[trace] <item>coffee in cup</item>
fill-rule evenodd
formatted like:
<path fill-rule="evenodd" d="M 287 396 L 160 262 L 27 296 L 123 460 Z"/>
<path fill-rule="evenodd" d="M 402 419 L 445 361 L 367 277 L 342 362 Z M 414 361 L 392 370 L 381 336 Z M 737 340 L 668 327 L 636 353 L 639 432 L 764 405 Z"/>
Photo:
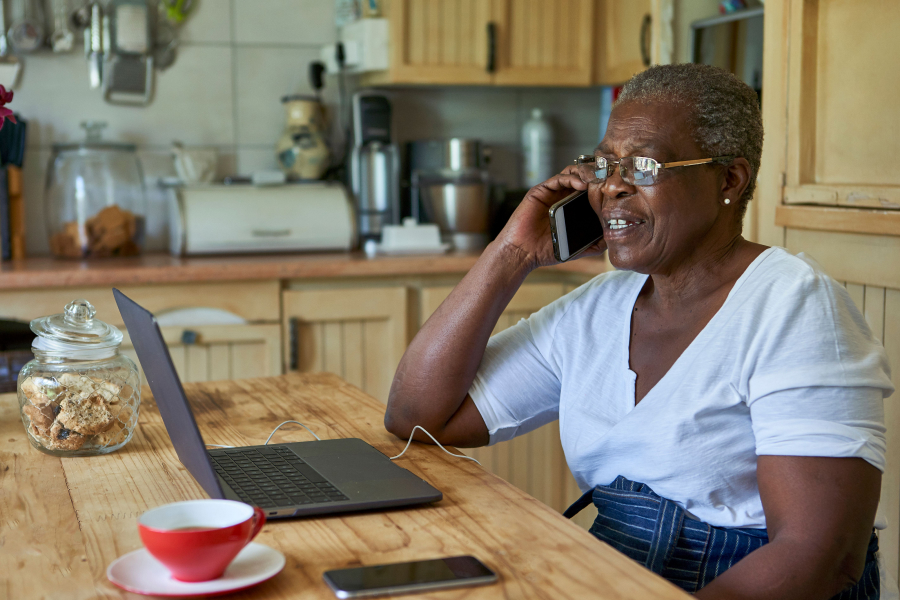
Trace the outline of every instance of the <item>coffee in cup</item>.
<path fill-rule="evenodd" d="M 169 570 L 174 578 L 186 582 L 206 581 L 220 577 L 235 557 L 261 530 L 266 520 L 264 510 L 239 502 L 229 500 L 210 499 L 179 502 L 165 505 L 146 511 L 139 519 L 139 530 L 141 538 L 147 550 Z"/>

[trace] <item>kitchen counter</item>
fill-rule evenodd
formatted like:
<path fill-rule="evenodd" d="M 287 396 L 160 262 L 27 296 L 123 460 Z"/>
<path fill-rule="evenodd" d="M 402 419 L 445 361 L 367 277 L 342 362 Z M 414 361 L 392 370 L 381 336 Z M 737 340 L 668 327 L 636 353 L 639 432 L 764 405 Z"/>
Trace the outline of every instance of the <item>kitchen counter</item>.
<path fill-rule="evenodd" d="M 57 288 L 61 287 L 172 283 L 186 283 L 272 279 L 304 279 L 354 277 L 425 275 L 437 275 L 467 272 L 477 261 L 479 253 L 452 253 L 434 256 L 379 256 L 371 258 L 360 252 L 346 253 L 320 253 L 277 255 L 243 255 L 181 258 L 163 254 L 151 254 L 138 257 L 98 259 L 79 261 L 50 258 L 34 258 L 0 263 L 0 289 Z M 545 271 L 595 275 L 610 269 L 605 257 L 591 257 L 541 269 Z"/>

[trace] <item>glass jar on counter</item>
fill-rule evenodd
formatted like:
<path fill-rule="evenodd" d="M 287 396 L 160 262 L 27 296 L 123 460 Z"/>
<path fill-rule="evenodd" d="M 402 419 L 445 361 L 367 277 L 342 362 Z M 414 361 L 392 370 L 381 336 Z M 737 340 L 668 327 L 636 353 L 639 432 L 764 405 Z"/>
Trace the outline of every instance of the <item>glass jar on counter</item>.
<path fill-rule="evenodd" d="M 75 300 L 66 306 L 63 313 L 36 319 L 29 325 L 37 337 L 33 343 L 32 350 L 36 358 L 25 365 L 18 375 L 17 389 L 21 415 L 30 443 L 38 450 L 56 456 L 89 456 L 110 453 L 122 447 L 131 439 L 137 423 L 140 401 L 140 377 L 136 364 L 118 351 L 124 335 L 119 329 L 94 318 L 96 311 L 87 300 Z"/>
<path fill-rule="evenodd" d="M 53 146 L 53 152 L 48 169 L 46 195 L 46 214 L 51 252 L 57 257 L 76 258 L 137 255 L 141 252 L 145 233 L 146 195 L 142 170 L 134 145 L 102 141 L 101 133 L 106 123 L 90 121 L 81 124 L 87 134 L 86 140 L 78 144 L 58 144 Z"/>

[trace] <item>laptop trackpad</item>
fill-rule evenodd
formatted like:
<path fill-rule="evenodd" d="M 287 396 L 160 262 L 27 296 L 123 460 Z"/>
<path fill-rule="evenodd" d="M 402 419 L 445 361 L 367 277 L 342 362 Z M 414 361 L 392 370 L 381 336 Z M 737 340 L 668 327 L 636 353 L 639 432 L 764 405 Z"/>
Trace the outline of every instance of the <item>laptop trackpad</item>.
<path fill-rule="evenodd" d="M 388 458 L 376 452 L 367 453 L 338 453 L 330 455 L 311 456 L 303 457 L 306 462 L 327 479 L 336 485 L 343 483 L 361 483 L 370 481 L 397 478 L 403 478 L 411 474 L 392 464 Z"/>
<path fill-rule="evenodd" d="M 440 492 L 412 473 L 390 462 L 388 458 L 376 451 L 371 453 L 340 454 L 329 456 L 305 457 L 307 462 L 352 500 L 375 502 L 391 501 L 401 499 L 426 498 L 430 500 L 439 500 L 441 496 Z"/>

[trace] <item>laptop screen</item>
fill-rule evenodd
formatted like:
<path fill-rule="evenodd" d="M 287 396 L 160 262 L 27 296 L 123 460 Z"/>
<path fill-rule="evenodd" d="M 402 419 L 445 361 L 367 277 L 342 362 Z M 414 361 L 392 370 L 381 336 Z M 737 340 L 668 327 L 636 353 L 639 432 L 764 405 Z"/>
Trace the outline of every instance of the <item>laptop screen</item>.
<path fill-rule="evenodd" d="M 151 313 L 114 288 L 113 294 L 142 367 L 145 376 L 179 459 L 211 498 L 226 498 L 214 470 L 165 343 L 155 319 Z"/>

